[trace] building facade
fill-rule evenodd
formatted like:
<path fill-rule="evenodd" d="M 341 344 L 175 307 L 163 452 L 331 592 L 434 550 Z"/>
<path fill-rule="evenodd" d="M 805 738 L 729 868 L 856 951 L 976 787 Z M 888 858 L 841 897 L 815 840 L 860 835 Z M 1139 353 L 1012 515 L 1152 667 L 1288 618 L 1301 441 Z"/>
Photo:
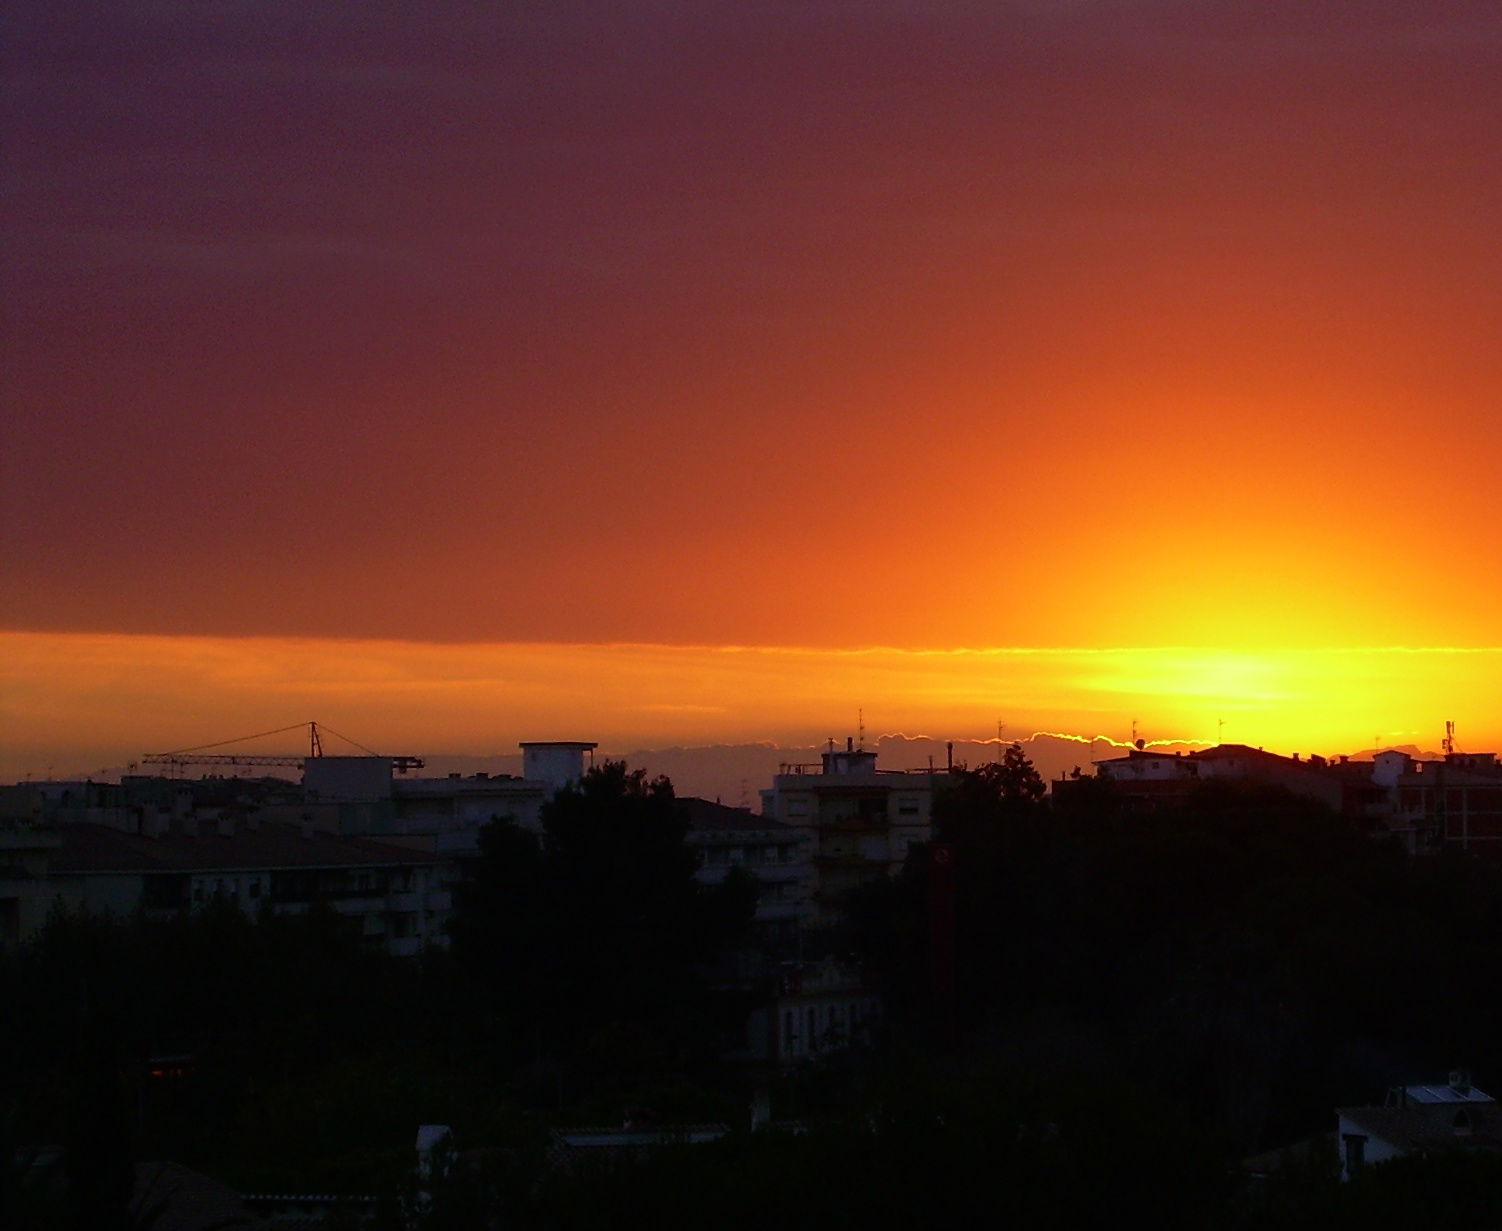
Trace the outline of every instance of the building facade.
<path fill-rule="evenodd" d="M 772 787 L 761 792 L 762 816 L 807 833 L 814 876 L 812 922 L 824 925 L 842 920 L 844 903 L 853 889 L 882 876 L 899 872 L 912 846 L 931 839 L 934 795 L 951 781 L 948 772 L 877 769 L 877 753 L 855 747 L 852 739 L 842 751 L 831 745 L 817 764 L 785 764 L 774 778 Z"/>
<path fill-rule="evenodd" d="M 697 859 L 696 879 L 703 884 L 721 884 L 733 868 L 741 868 L 756 880 L 759 892 L 755 919 L 756 939 L 762 950 L 775 951 L 795 946 L 800 930 L 812 921 L 814 913 L 814 870 L 810 855 L 810 831 L 763 815 L 689 796 L 674 801 L 686 828 L 685 840 Z"/>

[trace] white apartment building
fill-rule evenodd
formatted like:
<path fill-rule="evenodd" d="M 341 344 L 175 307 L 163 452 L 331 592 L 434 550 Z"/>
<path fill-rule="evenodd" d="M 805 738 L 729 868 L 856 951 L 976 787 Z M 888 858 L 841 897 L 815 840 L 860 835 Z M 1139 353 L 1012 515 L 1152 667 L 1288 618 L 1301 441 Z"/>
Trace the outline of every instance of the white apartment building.
<path fill-rule="evenodd" d="M 844 899 L 854 888 L 886 874 L 896 875 L 912 846 L 931 839 L 934 795 L 948 785 L 950 774 L 928 770 L 878 770 L 876 752 L 857 748 L 851 739 L 841 751 L 831 743 L 818 764 L 784 764 L 770 788 L 761 792 L 762 816 L 808 832 L 814 870 L 814 923 L 834 923 L 842 917 Z"/>

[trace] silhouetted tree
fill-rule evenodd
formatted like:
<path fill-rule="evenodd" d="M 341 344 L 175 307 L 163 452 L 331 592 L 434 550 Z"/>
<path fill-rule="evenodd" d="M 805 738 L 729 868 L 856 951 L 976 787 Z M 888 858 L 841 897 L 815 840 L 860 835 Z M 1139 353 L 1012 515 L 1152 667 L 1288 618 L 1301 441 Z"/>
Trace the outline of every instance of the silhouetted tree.
<path fill-rule="evenodd" d="M 978 813 L 996 816 L 1022 812 L 1041 801 L 1047 786 L 1019 743 L 1013 743 L 1005 749 L 999 761 L 986 763 L 975 768 L 959 767 L 952 774 L 951 789 L 941 794 L 936 807 L 939 818 L 973 816 Z"/>
<path fill-rule="evenodd" d="M 659 1039 L 684 1041 L 692 1036 L 703 1002 L 702 966 L 746 932 L 755 907 L 754 886 L 739 876 L 711 889 L 695 881 L 696 859 L 685 841 L 685 825 L 675 809 L 671 782 L 607 761 L 587 772 L 577 787 L 565 788 L 543 807 L 541 839 L 510 822 L 497 822 L 482 832 L 481 857 L 472 880 L 460 893 L 452 929 L 456 957 L 493 987 L 501 1007 L 525 1034 L 530 1026 L 544 1031 L 550 1045 L 568 1048 L 590 1030 L 620 1023 L 654 1024 Z"/>

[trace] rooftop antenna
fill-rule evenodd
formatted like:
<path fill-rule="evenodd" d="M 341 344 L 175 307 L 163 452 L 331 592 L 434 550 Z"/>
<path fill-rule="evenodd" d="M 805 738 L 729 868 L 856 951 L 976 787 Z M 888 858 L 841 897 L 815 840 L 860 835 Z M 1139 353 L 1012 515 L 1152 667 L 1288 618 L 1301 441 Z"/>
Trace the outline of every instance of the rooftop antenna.
<path fill-rule="evenodd" d="M 858 709 L 858 749 L 864 752 L 864 729 L 863 708 Z"/>
<path fill-rule="evenodd" d="M 998 765 L 1002 763 L 1002 734 L 1004 727 L 1004 723 L 998 718 L 997 727 L 997 738 L 996 761 Z"/>
<path fill-rule="evenodd" d="M 1455 722 L 1447 720 L 1445 724 L 1445 736 L 1442 744 L 1443 750 L 1446 756 L 1453 754 L 1456 751 L 1454 734 L 1455 732 Z"/>
<path fill-rule="evenodd" d="M 1137 738 L 1138 720 L 1133 717 L 1131 725 L 1131 743 L 1133 747 L 1137 747 Z"/>
<path fill-rule="evenodd" d="M 1217 720 L 1218 727 L 1217 734 L 1217 745 L 1223 744 L 1223 732 L 1225 721 L 1222 717 Z"/>

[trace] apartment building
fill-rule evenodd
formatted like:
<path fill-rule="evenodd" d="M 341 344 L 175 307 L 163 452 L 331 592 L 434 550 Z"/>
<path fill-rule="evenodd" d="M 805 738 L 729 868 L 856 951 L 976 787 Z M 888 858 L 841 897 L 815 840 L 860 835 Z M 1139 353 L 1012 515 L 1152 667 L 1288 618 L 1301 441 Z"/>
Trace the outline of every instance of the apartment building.
<path fill-rule="evenodd" d="M 878 769 L 876 752 L 857 747 L 851 739 L 841 751 L 832 742 L 817 764 L 783 764 L 769 789 L 761 791 L 763 817 L 807 831 L 814 874 L 812 923 L 831 924 L 843 918 L 843 903 L 853 889 L 883 875 L 899 872 L 911 846 L 931 839 L 934 795 L 950 783 L 948 772 Z"/>
<path fill-rule="evenodd" d="M 445 945 L 452 900 L 433 855 L 382 842 L 319 832 L 311 826 L 221 817 L 209 823 L 194 816 L 154 833 L 134 833 L 85 821 L 58 826 L 58 847 L 51 853 L 46 884 L 47 900 L 73 908 L 125 918 L 140 910 L 160 916 L 191 912 L 215 900 L 228 900 L 250 915 L 266 909 L 279 914 L 302 914 L 316 901 L 353 920 L 365 942 L 399 956 L 413 956 L 429 945 Z"/>
<path fill-rule="evenodd" d="M 703 884 L 722 883 L 732 868 L 740 867 L 757 880 L 759 892 L 755 921 L 757 939 L 764 948 L 776 950 L 795 942 L 800 929 L 812 920 L 814 909 L 814 880 L 810 830 L 768 817 L 695 797 L 677 798 L 675 805 L 686 826 L 686 841 L 698 861 L 696 877 Z"/>

